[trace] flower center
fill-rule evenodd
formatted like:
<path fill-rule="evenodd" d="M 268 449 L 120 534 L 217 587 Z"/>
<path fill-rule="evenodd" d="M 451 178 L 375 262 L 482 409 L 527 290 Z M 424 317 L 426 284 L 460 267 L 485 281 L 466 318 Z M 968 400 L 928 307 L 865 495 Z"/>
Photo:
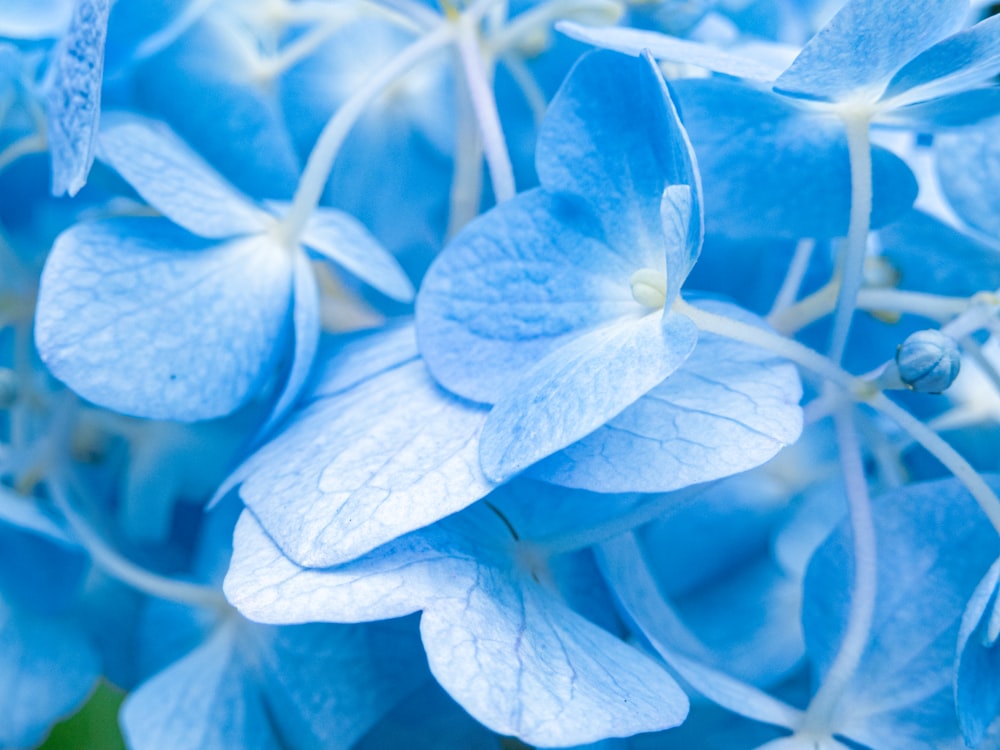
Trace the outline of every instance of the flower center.
<path fill-rule="evenodd" d="M 665 305 L 667 285 L 666 273 L 648 268 L 642 268 L 634 273 L 630 279 L 630 283 L 632 295 L 636 302 L 650 309 L 662 309 Z"/>

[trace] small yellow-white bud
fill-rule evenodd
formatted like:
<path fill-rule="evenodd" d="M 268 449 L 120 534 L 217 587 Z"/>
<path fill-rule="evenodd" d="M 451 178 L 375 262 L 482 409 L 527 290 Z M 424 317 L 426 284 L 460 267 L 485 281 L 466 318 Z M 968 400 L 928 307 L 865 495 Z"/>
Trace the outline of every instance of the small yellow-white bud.
<path fill-rule="evenodd" d="M 647 268 L 642 268 L 633 274 L 630 281 L 632 295 L 636 302 L 651 309 L 660 309 L 664 307 L 667 288 L 667 278 L 666 273 Z"/>

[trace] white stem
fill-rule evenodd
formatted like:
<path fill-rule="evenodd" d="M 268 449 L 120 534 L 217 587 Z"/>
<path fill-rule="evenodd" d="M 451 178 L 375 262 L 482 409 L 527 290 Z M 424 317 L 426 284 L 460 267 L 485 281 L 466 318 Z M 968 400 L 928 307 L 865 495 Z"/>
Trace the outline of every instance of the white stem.
<path fill-rule="evenodd" d="M 442 24 L 408 46 L 370 78 L 367 82 L 341 105 L 322 131 L 308 159 L 290 208 L 283 221 L 285 239 L 290 243 L 297 241 L 310 216 L 318 205 L 338 152 L 355 124 L 367 108 L 383 91 L 417 64 L 436 51 L 454 40 L 455 34 L 453 26 L 449 24 Z"/>
<path fill-rule="evenodd" d="M 996 529 L 1000 534 L 1000 500 L 976 471 L 957 451 L 919 420 L 889 399 L 872 383 L 851 375 L 830 359 L 799 343 L 774 333 L 717 314 L 709 313 L 678 300 L 672 308 L 691 318 L 699 329 L 758 347 L 783 357 L 809 370 L 842 389 L 853 399 L 867 404 L 892 420 L 935 457 L 968 489 Z"/>
<path fill-rule="evenodd" d="M 816 243 L 814 239 L 803 239 L 798 242 L 781 287 L 776 297 L 771 310 L 768 315 L 769 319 L 795 302 L 797 298 L 815 248 Z"/>
<path fill-rule="evenodd" d="M 273 81 L 301 61 L 308 57 L 333 35 L 350 21 L 358 17 L 357 10 L 352 7 L 336 17 L 332 15 L 323 23 L 317 25 L 309 31 L 283 47 L 276 55 L 258 60 L 256 69 L 257 79 L 266 82 Z"/>
<path fill-rule="evenodd" d="M 979 474 L 956 450 L 929 427 L 884 395 L 880 393 L 867 402 L 874 408 L 895 422 L 957 478 L 966 488 L 977 502 L 996 530 L 1000 535 L 1000 500 Z"/>
<path fill-rule="evenodd" d="M 447 237 L 452 237 L 479 213 L 482 196 L 483 162 L 482 141 L 464 78 L 463 67 L 457 64 L 455 73 L 456 99 L 456 143 L 449 206 L 449 219 Z"/>
<path fill-rule="evenodd" d="M 837 705 L 855 672 L 869 641 L 877 594 L 877 557 L 875 532 L 867 483 L 858 439 L 849 405 L 844 405 L 834 416 L 837 439 L 842 464 L 853 546 L 854 577 L 847 622 L 840 648 L 821 684 L 810 702 L 801 729 L 807 732 L 833 733 L 837 728 L 833 725 Z"/>
<path fill-rule="evenodd" d="M 690 318 L 700 330 L 752 345 L 790 360 L 815 373 L 853 394 L 860 381 L 842 369 L 835 362 L 812 349 L 780 334 L 721 315 L 705 311 L 679 299 L 673 304 L 673 310 Z"/>
<path fill-rule="evenodd" d="M 45 151 L 47 147 L 46 137 L 39 133 L 33 133 L 16 140 L 0 152 L 0 172 L 22 157 L 37 153 L 41 153 Z"/>
<path fill-rule="evenodd" d="M 580 20 L 593 19 L 611 24 L 615 23 L 623 13 L 622 5 L 612 0 L 550 0 L 517 15 L 510 23 L 489 38 L 487 43 L 491 52 L 499 55 L 516 46 L 525 38 L 542 31 L 547 32 L 556 21 L 573 19 Z"/>
<path fill-rule="evenodd" d="M 95 565 L 109 575 L 139 591 L 151 596 L 192 606 L 228 612 L 231 608 L 220 591 L 209 587 L 160 576 L 124 558 L 98 535 L 84 518 L 73 508 L 63 483 L 55 477 L 47 485 L 52 499 L 74 533 L 77 539 L 90 555 Z"/>
<path fill-rule="evenodd" d="M 477 26 L 465 15 L 456 22 L 458 48 L 462 59 L 466 84 L 481 133 L 485 157 L 488 165 L 495 199 L 498 204 L 515 197 L 516 191 L 512 165 L 503 132 L 492 86 L 491 76 L 484 65 L 483 52 L 480 47 Z M 489 64 L 492 69 L 492 59 Z"/>
<path fill-rule="evenodd" d="M 851 202 L 848 234 L 840 267 L 842 283 L 834 318 L 829 357 L 838 364 L 842 359 L 859 291 L 863 283 L 864 263 L 871 218 L 872 202 L 872 174 L 871 151 L 869 134 L 870 117 L 866 116 L 844 117 L 844 123 L 848 146 L 851 177 Z"/>

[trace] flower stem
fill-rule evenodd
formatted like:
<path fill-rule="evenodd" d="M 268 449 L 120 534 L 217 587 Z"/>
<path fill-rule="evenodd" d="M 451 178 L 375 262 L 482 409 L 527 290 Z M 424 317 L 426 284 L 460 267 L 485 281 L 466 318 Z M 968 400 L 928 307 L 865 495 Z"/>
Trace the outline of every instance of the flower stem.
<path fill-rule="evenodd" d="M 54 502 L 74 533 L 77 539 L 90 555 L 95 565 L 113 578 L 147 595 L 192 606 L 226 612 L 232 609 L 221 592 L 213 588 L 165 577 L 152 572 L 124 558 L 98 535 L 80 513 L 73 507 L 63 481 L 54 477 L 46 485 Z"/>
<path fill-rule="evenodd" d="M 814 733 L 835 731 L 833 724 L 837 705 L 855 672 L 869 640 L 874 614 L 877 591 L 877 556 L 876 539 L 867 482 L 857 435 L 850 407 L 844 404 L 833 416 L 843 472 L 853 546 L 854 576 L 848 618 L 840 648 L 821 684 L 809 704 L 801 730 Z"/>
<path fill-rule="evenodd" d="M 872 170 L 870 136 L 870 115 L 857 115 L 843 118 L 847 138 L 851 177 L 851 203 L 848 233 L 840 268 L 840 292 L 835 313 L 829 353 L 832 360 L 839 363 L 842 359 L 859 291 L 862 285 L 867 242 L 870 227 L 872 204 Z"/>
<path fill-rule="evenodd" d="M 291 243 L 298 239 L 312 213 L 318 205 L 338 152 L 355 124 L 370 104 L 395 81 L 433 53 L 454 40 L 455 32 L 452 24 L 442 24 L 404 49 L 341 105 L 324 127 L 308 159 L 290 208 L 283 221 L 284 237 Z"/>
<path fill-rule="evenodd" d="M 464 15 L 456 21 L 457 33 L 457 43 L 463 66 L 465 80 L 472 105 L 482 136 L 482 143 L 496 202 L 501 203 L 514 197 L 516 190 L 512 166 L 502 127 L 492 86 L 491 75 L 484 64 L 483 51 L 480 46 L 478 27 Z M 492 70 L 492 58 L 488 64 Z"/>

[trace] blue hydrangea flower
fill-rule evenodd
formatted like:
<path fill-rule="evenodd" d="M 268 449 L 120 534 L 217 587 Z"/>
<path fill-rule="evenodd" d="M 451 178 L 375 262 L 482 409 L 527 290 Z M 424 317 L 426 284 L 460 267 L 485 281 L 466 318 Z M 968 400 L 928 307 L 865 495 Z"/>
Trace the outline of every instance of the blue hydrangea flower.
<path fill-rule="evenodd" d="M 799 434 L 797 375 L 763 352 L 709 336 L 694 359 L 698 330 L 682 309 L 679 290 L 700 252 L 702 237 L 701 190 L 690 147 L 664 83 L 651 59 L 596 52 L 580 62 L 551 106 L 540 135 L 535 161 L 542 185 L 494 209 L 469 225 L 441 254 L 427 275 L 417 300 L 418 346 L 435 378 L 455 394 L 493 406 L 482 432 L 480 457 L 486 477 L 502 482 L 555 452 L 568 449 L 535 472 L 540 478 L 598 491 L 665 490 L 743 470 L 765 460 Z M 736 306 L 705 301 L 708 306 L 746 317 Z M 755 388 L 778 375 L 782 386 Z M 719 362 L 742 363 L 724 372 Z"/>
<path fill-rule="evenodd" d="M 299 238 L 282 237 L 279 205 L 257 206 L 227 183 L 165 127 L 136 116 L 107 117 L 101 140 L 101 156 L 166 218 L 117 218 L 77 224 L 58 237 L 41 279 L 35 334 L 39 352 L 51 371 L 87 399 L 131 415 L 189 421 L 216 417 L 234 411 L 265 386 L 275 373 L 292 327 L 295 357 L 273 415 L 278 416 L 289 406 L 308 373 L 319 335 L 318 293 L 306 250 L 337 264 L 399 300 L 412 295 L 410 283 L 394 261 L 354 218 L 335 210 L 318 209 Z"/>

